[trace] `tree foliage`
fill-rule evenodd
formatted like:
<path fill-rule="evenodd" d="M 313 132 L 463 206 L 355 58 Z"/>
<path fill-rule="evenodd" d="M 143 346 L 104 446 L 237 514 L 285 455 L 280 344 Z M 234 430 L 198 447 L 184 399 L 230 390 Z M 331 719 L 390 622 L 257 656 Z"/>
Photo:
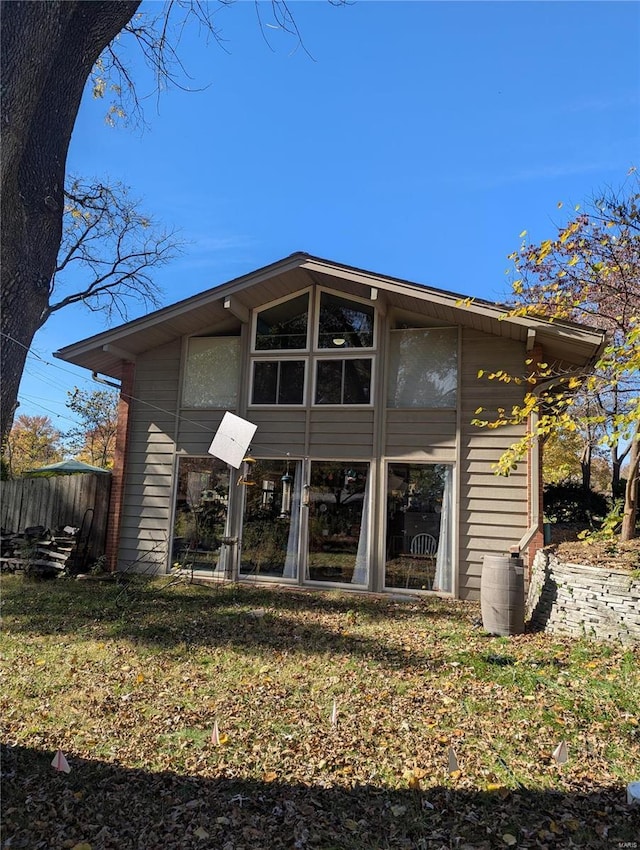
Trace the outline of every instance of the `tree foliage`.
<path fill-rule="evenodd" d="M 545 484 L 552 484 L 575 483 L 582 480 L 581 458 L 584 450 L 584 441 L 582 435 L 577 432 L 565 432 L 552 435 L 546 443 L 543 458 L 543 480 Z"/>
<path fill-rule="evenodd" d="M 63 459 L 62 435 L 54 426 L 49 416 L 39 416 L 19 415 L 16 420 L 6 442 L 4 457 L 7 468 L 8 477 L 12 478 L 20 475 L 27 471 L 50 463 L 54 463 Z"/>
<path fill-rule="evenodd" d="M 91 391 L 81 390 L 76 387 L 73 391 L 68 393 L 67 407 L 75 413 L 79 421 L 79 426 L 65 434 L 70 449 L 77 459 L 93 465 L 111 469 L 113 465 L 117 428 L 118 396 L 114 390 L 97 390 Z"/>
<path fill-rule="evenodd" d="M 620 192 L 608 190 L 592 199 L 585 210 L 576 207 L 574 217 L 559 227 L 556 237 L 537 244 L 524 243 L 511 256 L 518 274 L 513 283 L 514 303 L 509 316 L 533 314 L 583 323 L 607 331 L 607 343 L 589 374 L 564 368 L 563 364 L 527 361 L 528 372 L 518 377 L 498 372 L 487 375 L 489 379 L 520 382 L 526 389 L 522 403 L 500 413 L 494 421 L 476 419 L 476 424 L 494 428 L 509 423 L 531 422 L 526 435 L 501 457 L 498 469 L 505 474 L 524 457 L 531 442 L 565 432 L 575 434 L 581 428 L 601 429 L 600 442 L 610 447 L 614 470 L 628 457 L 629 473 L 626 488 L 622 537 L 629 540 L 634 534 L 637 507 L 640 436 L 640 183 L 634 174 Z"/>
<path fill-rule="evenodd" d="M 2 342 L 1 435 L 3 442 L 11 427 L 20 383 L 28 351 L 49 305 L 50 287 L 61 242 L 66 162 L 69 143 L 86 81 L 101 53 L 135 13 L 140 3 L 99 0 L 91 3 L 71 0 L 67 2 L 32 3 L 3 2 L 0 9 L 2 32 L 0 66 L 3 88 L 1 108 L 3 154 L 0 162 L 2 191 L 1 230 L 1 324 Z"/>
<path fill-rule="evenodd" d="M 219 40 L 215 14 L 221 7 L 231 5 L 229 0 L 208 3 L 195 0 L 170 0 L 162 4 L 150 4 L 140 13 L 140 0 L 72 0 L 36 3 L 1 0 L 0 9 L 2 32 L 0 71 L 3 87 L 1 107 L 3 154 L 0 161 L 2 190 L 0 279 L 1 287 L 0 332 L 2 336 L 2 383 L 0 395 L 0 439 L 3 443 L 11 428 L 26 357 L 35 334 L 50 313 L 69 303 L 69 292 L 58 302 L 51 299 L 55 278 L 68 267 L 57 265 L 62 239 L 68 147 L 85 86 L 89 83 L 95 96 L 112 96 L 111 118 L 127 115 L 127 99 L 133 115 L 139 108 L 135 82 L 120 49 L 125 39 L 134 39 L 154 73 L 158 92 L 169 85 L 180 85 L 185 76 L 179 49 L 181 32 L 190 24 Z M 134 257 L 129 256 L 132 266 L 118 297 L 104 287 L 106 266 L 100 263 L 95 284 L 81 284 L 74 300 L 120 312 L 137 285 L 145 298 L 149 294 L 144 276 L 136 276 Z M 301 41 L 295 21 L 285 0 L 273 0 L 265 6 L 275 27 Z M 109 193 L 98 193 L 92 202 L 90 190 L 84 197 L 100 223 L 107 219 L 98 212 Z M 167 241 L 161 237 L 153 263 L 169 256 Z M 258 18 L 264 34 L 268 25 Z M 116 265 L 122 267 L 120 253 Z"/>

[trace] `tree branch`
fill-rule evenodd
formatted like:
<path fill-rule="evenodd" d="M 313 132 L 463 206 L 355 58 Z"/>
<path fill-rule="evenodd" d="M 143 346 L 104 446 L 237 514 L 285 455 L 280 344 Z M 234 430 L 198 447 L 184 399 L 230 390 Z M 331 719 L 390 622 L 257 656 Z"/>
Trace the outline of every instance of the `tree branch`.
<path fill-rule="evenodd" d="M 113 311 L 126 320 L 128 300 L 136 300 L 146 305 L 158 303 L 157 289 L 149 272 L 166 264 L 182 251 L 182 243 L 176 231 L 157 228 L 151 219 L 140 211 L 138 201 L 130 198 L 127 187 L 121 184 L 109 185 L 102 182 L 85 182 L 75 178 L 65 193 L 66 200 L 63 237 L 55 273 L 51 281 L 49 304 L 41 316 L 43 324 L 51 314 L 71 305 L 82 302 L 92 311 L 105 311 L 109 316 Z"/>

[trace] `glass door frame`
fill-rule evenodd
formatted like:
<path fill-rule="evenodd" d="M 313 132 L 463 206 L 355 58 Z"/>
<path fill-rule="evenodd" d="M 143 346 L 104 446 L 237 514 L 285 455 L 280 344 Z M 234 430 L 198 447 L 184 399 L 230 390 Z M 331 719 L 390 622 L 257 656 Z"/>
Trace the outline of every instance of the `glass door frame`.
<path fill-rule="evenodd" d="M 304 536 L 304 525 L 303 498 L 306 469 L 306 459 L 299 457 L 288 457 L 284 458 L 280 457 L 255 457 L 256 462 L 271 463 L 281 468 L 283 473 L 288 472 L 294 479 L 293 484 L 295 488 L 295 472 L 298 467 L 301 478 L 301 495 L 298 507 L 299 517 L 299 530 L 296 556 L 297 566 L 297 574 L 293 578 L 280 575 L 257 574 L 253 572 L 242 572 L 242 546 L 246 514 L 248 487 L 241 480 L 241 470 L 237 472 L 237 485 L 236 489 L 241 491 L 237 503 L 237 543 L 235 550 L 234 576 L 237 581 L 247 583 L 283 584 L 297 586 L 301 584 L 302 561 L 301 563 L 302 543 Z M 289 522 L 293 522 L 293 514 L 295 503 L 292 491 Z M 256 481 L 254 486 L 260 487 L 262 482 Z"/>
<path fill-rule="evenodd" d="M 305 459 L 303 483 L 303 492 L 301 509 L 303 513 L 301 520 L 299 579 L 302 586 L 318 589 L 325 588 L 362 591 L 371 589 L 376 560 L 376 545 L 372 537 L 372 530 L 375 517 L 377 469 L 377 465 L 372 458 L 348 458 L 338 459 L 330 457 L 312 457 Z M 367 579 L 365 583 L 358 583 L 329 581 L 307 578 L 309 564 L 310 520 L 311 475 L 313 464 L 324 465 L 339 465 L 343 467 L 367 466 L 367 481 L 365 485 L 365 495 L 368 502 L 363 502 L 362 514 L 366 515 L 364 532 L 366 536 L 366 545 Z"/>
<path fill-rule="evenodd" d="M 385 458 L 383 466 L 383 484 L 380 494 L 380 513 L 381 523 L 384 527 L 384 534 L 380 536 L 379 564 L 380 568 L 380 588 L 383 593 L 403 594 L 401 593 L 428 595 L 440 593 L 452 598 L 457 598 L 458 590 L 459 502 L 458 492 L 458 469 L 455 460 L 440 460 L 404 458 Z M 387 564 L 389 525 L 388 498 L 388 484 L 390 471 L 393 466 L 404 466 L 419 467 L 441 466 L 450 469 L 450 515 L 448 519 L 448 546 L 450 555 L 449 570 L 450 590 L 445 590 L 402 587 L 387 584 Z"/>

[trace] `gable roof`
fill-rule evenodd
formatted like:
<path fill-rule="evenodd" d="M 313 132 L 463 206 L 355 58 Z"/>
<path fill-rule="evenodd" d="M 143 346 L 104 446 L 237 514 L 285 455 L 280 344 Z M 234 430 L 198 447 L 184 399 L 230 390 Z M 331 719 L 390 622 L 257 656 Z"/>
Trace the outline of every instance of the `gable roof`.
<path fill-rule="evenodd" d="M 532 344 L 534 339 L 542 344 L 546 358 L 587 367 L 599 353 L 604 343 L 604 332 L 565 321 L 556 321 L 534 316 L 504 318 L 506 305 L 466 296 L 341 264 L 299 252 L 267 266 L 85 339 L 54 352 L 54 356 L 100 374 L 120 379 L 123 361 L 133 360 L 141 353 L 185 336 L 224 331 L 230 320 L 248 319 L 250 310 L 315 284 L 337 289 L 347 294 L 381 298 L 386 308 L 428 316 L 436 322 L 451 325 L 460 324 L 483 332 Z"/>

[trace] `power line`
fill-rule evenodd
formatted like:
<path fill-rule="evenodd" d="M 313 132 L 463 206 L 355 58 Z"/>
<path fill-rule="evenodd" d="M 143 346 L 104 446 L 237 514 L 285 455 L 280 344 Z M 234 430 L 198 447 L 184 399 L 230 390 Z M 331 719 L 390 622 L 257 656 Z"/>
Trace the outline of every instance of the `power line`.
<path fill-rule="evenodd" d="M 211 427 L 196 420 L 192 420 L 176 411 L 161 407 L 139 397 L 125 393 L 121 393 L 122 397 L 130 401 L 134 401 L 159 412 L 164 413 L 172 417 L 177 417 L 179 422 L 190 424 L 202 429 L 211 433 Z M 70 369 L 53 362 L 47 360 L 35 352 L 32 352 L 29 348 L 19 341 L 7 334 L 0 332 L 0 335 L 20 346 L 26 350 L 28 355 L 32 356 L 45 365 L 74 376 L 74 378 L 83 380 L 88 383 L 92 383 L 92 379 L 86 377 L 82 374 L 78 375 Z M 289 457 L 289 452 L 274 452 L 272 448 L 252 442 L 252 447 L 256 449 L 263 449 L 267 452 L 280 455 L 283 459 Z M 63 385 L 59 384 L 59 388 L 64 389 Z M 29 398 L 25 395 L 21 394 L 23 398 Z M 60 417 L 63 414 L 53 414 Z M 51 383 L 49 379 L 46 382 Z"/>
<path fill-rule="evenodd" d="M 27 395 L 23 394 L 22 393 L 22 397 L 27 400 L 36 407 L 49 413 L 53 415 L 57 418 L 61 418 L 65 419 L 77 426 L 78 422 L 70 417 L 64 414 L 56 412 L 48 408 L 41 404 L 41 402 Z"/>

